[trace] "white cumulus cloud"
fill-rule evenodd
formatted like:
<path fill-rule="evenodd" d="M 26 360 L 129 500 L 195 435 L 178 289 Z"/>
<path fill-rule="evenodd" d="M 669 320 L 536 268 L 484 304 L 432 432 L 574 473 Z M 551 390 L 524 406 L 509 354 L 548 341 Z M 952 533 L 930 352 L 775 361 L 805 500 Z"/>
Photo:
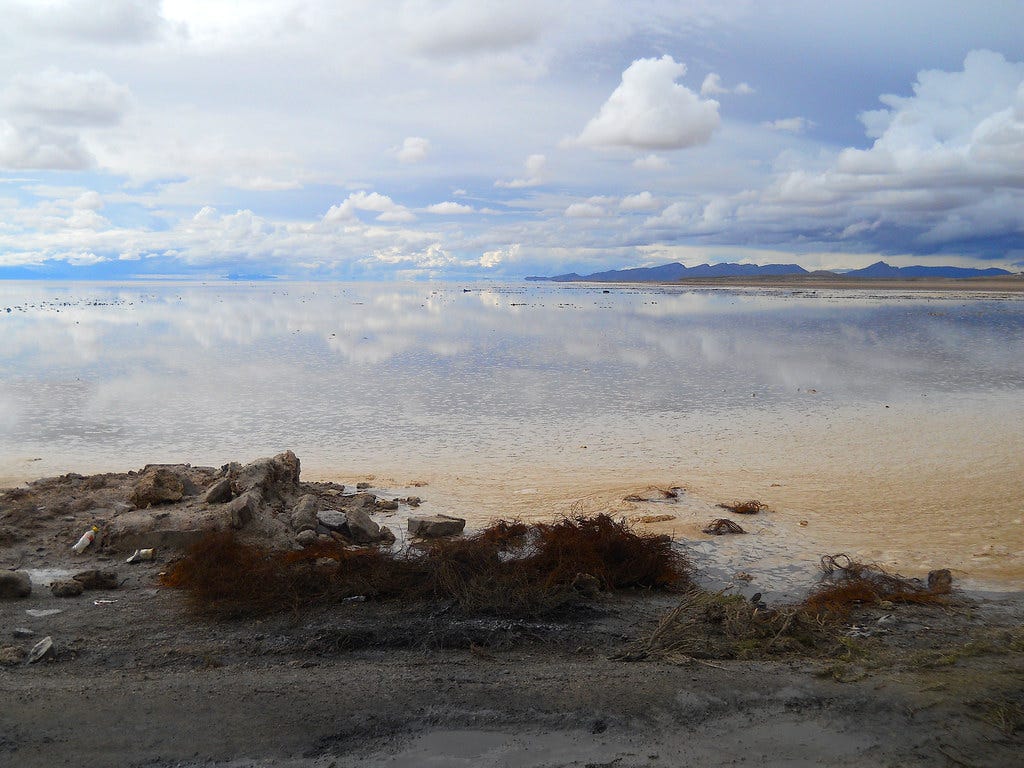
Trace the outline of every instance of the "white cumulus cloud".
<path fill-rule="evenodd" d="M 461 215 L 473 213 L 473 208 L 468 205 L 462 204 L 452 201 L 443 202 L 431 205 L 426 208 L 427 212 L 442 215 Z"/>
<path fill-rule="evenodd" d="M 646 211 L 658 208 L 658 202 L 648 190 L 643 192 L 625 197 L 621 200 L 619 205 L 620 209 L 627 211 Z"/>
<path fill-rule="evenodd" d="M 743 81 L 734 87 L 730 88 L 723 85 L 721 78 L 717 73 L 709 73 L 702 83 L 700 92 L 701 96 L 711 96 L 725 94 L 748 95 L 752 94 L 756 91 L 747 83 Z"/>
<path fill-rule="evenodd" d="M 396 157 L 400 162 L 409 164 L 421 162 L 428 156 L 431 147 L 429 139 L 413 136 L 405 138 L 401 147 L 396 150 Z"/>
<path fill-rule="evenodd" d="M 542 154 L 533 154 L 528 157 L 525 163 L 526 173 L 524 177 L 514 179 L 506 181 L 500 180 L 495 182 L 495 186 L 506 188 L 522 188 L 538 186 L 544 182 L 544 177 L 546 169 L 546 157 Z"/>
<path fill-rule="evenodd" d="M 687 66 L 666 55 L 658 59 L 638 59 L 623 72 L 621 82 L 595 116 L 572 143 L 595 148 L 624 147 L 642 150 L 658 150 L 679 149 L 706 143 L 720 124 L 717 101 L 703 98 L 675 80 L 685 74 Z"/>

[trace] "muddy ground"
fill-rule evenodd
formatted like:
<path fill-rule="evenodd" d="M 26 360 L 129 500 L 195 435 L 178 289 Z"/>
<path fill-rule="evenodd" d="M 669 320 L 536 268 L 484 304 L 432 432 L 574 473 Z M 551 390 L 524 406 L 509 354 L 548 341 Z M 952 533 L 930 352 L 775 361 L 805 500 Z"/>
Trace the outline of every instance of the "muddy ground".
<path fill-rule="evenodd" d="M 154 766 L 618 766 L 1018 766 L 1024 745 L 1024 599 L 1021 594 L 957 593 L 940 606 L 868 606 L 853 613 L 841 627 L 843 653 L 812 657 L 616 660 L 618 655 L 652 633 L 680 597 L 671 594 L 605 593 L 579 608 L 542 621 L 460 616 L 444 604 L 404 605 L 358 601 L 244 621 L 212 621 L 189 613 L 183 593 L 157 584 L 176 551 L 158 551 L 154 561 L 129 565 L 113 542 L 73 555 L 68 547 L 96 513 L 88 502 L 72 502 L 35 520 L 0 508 L 0 566 L 30 572 L 34 590 L 27 598 L 0 600 L 0 646 L 26 653 L 43 637 L 53 638 L 53 654 L 37 663 L 15 660 L 0 669 L 0 766 Z M 51 595 L 48 582 L 91 567 L 117 572 L 120 586 L 65 599 Z"/>

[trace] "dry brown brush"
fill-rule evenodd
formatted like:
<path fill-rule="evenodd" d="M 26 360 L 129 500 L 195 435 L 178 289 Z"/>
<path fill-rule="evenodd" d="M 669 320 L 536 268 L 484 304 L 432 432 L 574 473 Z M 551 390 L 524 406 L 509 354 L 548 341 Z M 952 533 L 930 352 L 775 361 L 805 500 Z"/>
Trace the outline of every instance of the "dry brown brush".
<path fill-rule="evenodd" d="M 802 604 L 809 610 L 818 613 L 828 613 L 845 617 L 856 606 L 875 604 L 884 601 L 899 603 L 932 604 L 942 602 L 944 594 L 949 592 L 948 586 L 934 585 L 930 587 L 912 579 L 890 573 L 877 564 L 867 564 L 855 561 L 845 554 L 822 556 L 821 567 L 827 580 L 811 593 Z"/>
<path fill-rule="evenodd" d="M 606 515 L 566 518 L 556 523 L 527 525 L 520 522 L 499 522 L 470 537 L 422 543 L 396 553 L 387 549 L 350 547 L 337 542 L 318 544 L 300 551 L 282 553 L 239 542 L 230 532 L 207 535 L 168 570 L 161 583 L 185 590 L 192 607 L 203 614 L 227 617 L 252 616 L 334 602 L 357 596 L 371 600 L 443 601 L 464 612 L 508 616 L 539 616 L 582 600 L 582 596 L 572 585 L 580 573 L 594 577 L 605 591 L 630 588 L 674 589 L 689 585 L 688 565 L 669 538 L 634 532 L 626 523 Z"/>

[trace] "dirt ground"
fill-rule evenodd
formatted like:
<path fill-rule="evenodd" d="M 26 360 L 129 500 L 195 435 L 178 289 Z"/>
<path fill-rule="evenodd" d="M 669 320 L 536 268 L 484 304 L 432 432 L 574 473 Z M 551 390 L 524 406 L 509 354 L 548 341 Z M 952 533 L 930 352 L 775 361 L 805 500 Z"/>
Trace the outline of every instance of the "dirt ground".
<path fill-rule="evenodd" d="M 27 598 L 0 600 L 0 646 L 26 653 L 45 636 L 53 639 L 53 655 L 35 663 L 15 660 L 0 669 L 0 766 L 471 766 L 955 766 L 1019 766 L 1024 742 L 1024 594 L 957 593 L 941 606 L 867 606 L 842 625 L 843 653 L 820 657 L 619 660 L 615 657 L 652 633 L 680 596 L 648 592 L 603 593 L 579 609 L 547 621 L 459 616 L 444 604 L 406 605 L 357 601 L 243 621 L 215 621 L 191 615 L 182 592 L 157 585 L 173 553 L 159 553 L 154 561 L 127 565 L 124 552 L 98 547 L 75 557 L 67 546 L 90 510 L 48 517 L 33 536 L 24 525 L 9 528 L 0 549 L 0 566 L 29 572 L 34 590 Z M 49 582 L 89 568 L 116 571 L 120 587 L 59 599 L 47 589 Z"/>

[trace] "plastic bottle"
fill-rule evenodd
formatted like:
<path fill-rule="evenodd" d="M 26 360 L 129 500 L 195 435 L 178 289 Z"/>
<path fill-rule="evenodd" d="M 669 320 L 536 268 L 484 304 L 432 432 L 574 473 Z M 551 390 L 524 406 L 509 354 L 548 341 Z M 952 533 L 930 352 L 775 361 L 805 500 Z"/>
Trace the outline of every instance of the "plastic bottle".
<path fill-rule="evenodd" d="M 72 548 L 77 553 L 81 553 L 92 544 L 99 530 L 97 526 L 92 526 L 91 529 L 87 530 Z"/>

